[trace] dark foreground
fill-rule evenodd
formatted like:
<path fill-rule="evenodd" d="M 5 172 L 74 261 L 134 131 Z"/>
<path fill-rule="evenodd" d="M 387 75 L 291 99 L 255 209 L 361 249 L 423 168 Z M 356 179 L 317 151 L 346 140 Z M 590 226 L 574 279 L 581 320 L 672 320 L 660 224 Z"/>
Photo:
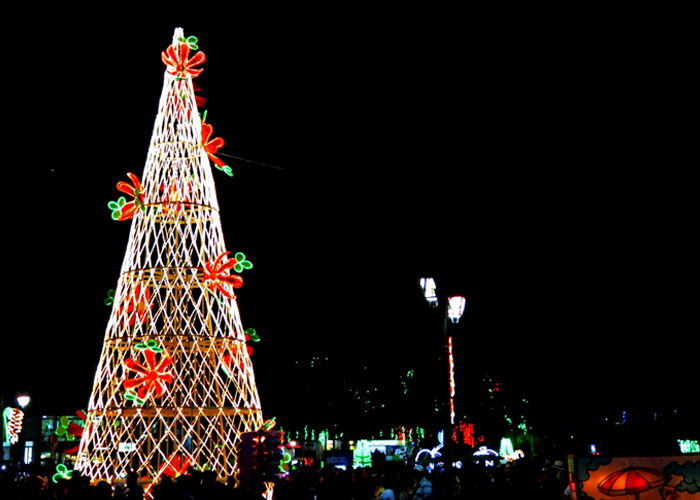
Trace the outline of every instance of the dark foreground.
<path fill-rule="evenodd" d="M 541 500 L 566 498 L 567 470 L 549 467 L 524 458 L 511 463 L 486 467 L 482 464 L 468 464 L 464 468 L 445 471 L 416 471 L 412 465 L 396 462 L 388 462 L 380 468 L 367 467 L 350 470 L 334 468 L 296 468 L 288 477 L 276 480 L 273 499 L 278 500 L 376 500 L 383 490 L 393 490 L 395 500 L 467 499 L 486 500 L 526 499 Z M 44 470 L 40 467 L 25 466 L 20 469 L 7 468 L 0 476 L 0 500 L 35 499 L 62 500 L 145 499 L 144 487 L 133 480 L 111 484 L 105 482 L 93 485 L 85 478 L 76 473 L 69 479 L 51 480 L 56 471 Z M 213 472 L 191 470 L 189 474 L 166 480 L 152 489 L 152 498 L 156 500 L 259 500 L 263 497 L 260 481 L 237 487 L 233 484 L 217 482 Z M 422 474 L 432 485 L 432 494 L 422 498 L 418 487 Z M 382 498 L 393 498 L 387 491 Z"/>

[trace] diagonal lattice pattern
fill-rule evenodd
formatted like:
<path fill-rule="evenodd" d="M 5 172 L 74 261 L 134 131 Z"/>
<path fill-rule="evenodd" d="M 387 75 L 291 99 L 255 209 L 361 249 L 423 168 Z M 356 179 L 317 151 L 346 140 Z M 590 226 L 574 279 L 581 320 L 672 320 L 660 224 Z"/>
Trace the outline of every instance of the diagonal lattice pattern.
<path fill-rule="evenodd" d="M 189 59 L 191 51 L 179 27 L 168 50 L 167 70 L 141 184 L 141 199 L 133 218 L 127 246 L 88 407 L 86 425 L 79 448 L 76 468 L 93 480 L 109 480 L 132 469 L 149 482 L 157 482 L 164 470 L 183 463 L 214 470 L 222 480 L 235 473 L 235 446 L 242 432 L 259 429 L 263 424 L 262 411 L 236 299 L 229 283 L 226 294 L 207 284 L 204 266 L 226 252 L 211 167 L 202 143 L 202 123 L 197 110 L 192 79 L 198 72 L 190 68 L 205 58 L 201 53 Z"/>

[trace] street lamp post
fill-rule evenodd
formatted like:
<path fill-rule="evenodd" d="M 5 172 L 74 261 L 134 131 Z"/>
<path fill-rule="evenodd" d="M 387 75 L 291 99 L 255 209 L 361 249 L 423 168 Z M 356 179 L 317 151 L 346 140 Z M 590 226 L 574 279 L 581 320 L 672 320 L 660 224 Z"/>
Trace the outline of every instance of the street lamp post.
<path fill-rule="evenodd" d="M 442 351 L 446 356 L 447 371 L 449 383 L 449 388 L 447 401 L 449 414 L 449 426 L 446 422 L 446 428 L 443 435 L 444 442 L 451 442 L 455 419 L 455 410 L 454 401 L 455 395 L 454 358 L 452 336 L 448 334 L 448 323 L 458 323 L 464 312 L 466 304 L 466 299 L 462 296 L 448 296 L 445 308 L 445 313 L 443 316 L 443 342 Z M 437 307 L 439 302 L 435 280 L 432 278 L 420 278 L 420 285 L 426 300 L 431 307 Z"/>
<path fill-rule="evenodd" d="M 448 298 L 447 312 L 445 320 L 444 336 L 446 337 L 446 345 L 449 370 L 450 388 L 450 425 L 454 426 L 454 419 L 455 415 L 454 406 L 455 387 L 454 372 L 454 363 L 452 337 L 447 334 L 447 317 L 453 323 L 458 323 L 462 316 L 467 302 L 463 296 L 452 296 Z"/>
<path fill-rule="evenodd" d="M 0 399 L 0 407 L 1 411 L 0 418 L 2 422 L 1 432 L 2 450 L 1 460 L 6 460 L 6 449 L 9 454 L 9 459 L 13 460 L 13 449 L 17 447 L 20 441 L 19 447 L 22 445 L 20 438 L 25 419 L 24 408 L 28 405 L 30 398 L 23 395 L 17 398 L 17 404 L 22 408 L 4 407 L 4 395 Z"/>
<path fill-rule="evenodd" d="M 16 398 L 17 403 L 20 407 L 22 412 L 24 411 L 31 401 L 31 397 L 25 393 L 20 393 Z M 29 463 L 31 460 L 28 461 L 26 455 L 26 449 L 25 438 L 23 435 L 19 441 L 21 461 L 24 463 Z M 25 420 L 27 415 L 23 414 L 21 419 Z"/>

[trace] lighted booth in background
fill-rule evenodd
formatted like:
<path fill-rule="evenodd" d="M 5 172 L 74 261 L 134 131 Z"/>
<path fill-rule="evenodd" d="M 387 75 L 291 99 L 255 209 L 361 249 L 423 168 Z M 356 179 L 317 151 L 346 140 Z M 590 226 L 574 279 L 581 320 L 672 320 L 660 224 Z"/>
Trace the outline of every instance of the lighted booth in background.
<path fill-rule="evenodd" d="M 621 500 L 700 500 L 700 454 L 659 457 L 611 457 L 593 456 L 581 457 L 569 456 L 569 474 L 572 487 L 572 500 L 604 500 L 614 498 Z"/>

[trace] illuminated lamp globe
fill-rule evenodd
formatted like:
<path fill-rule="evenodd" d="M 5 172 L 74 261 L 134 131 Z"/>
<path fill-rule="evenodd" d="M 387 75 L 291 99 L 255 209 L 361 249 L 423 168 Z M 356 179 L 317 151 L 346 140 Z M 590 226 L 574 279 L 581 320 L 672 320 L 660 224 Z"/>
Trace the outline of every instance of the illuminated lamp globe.
<path fill-rule="evenodd" d="M 26 395 L 27 394 L 23 394 L 16 397 L 19 406 L 23 409 L 28 405 L 31 399 L 30 396 Z"/>
<path fill-rule="evenodd" d="M 461 296 L 453 296 L 448 298 L 448 309 L 447 313 L 452 323 L 458 323 L 464 311 L 466 303 L 466 299 Z"/>
<path fill-rule="evenodd" d="M 438 303 L 438 299 L 436 293 L 436 286 L 435 282 L 433 278 L 420 278 L 420 285 L 424 296 L 426 300 L 431 307 L 436 307 Z"/>

